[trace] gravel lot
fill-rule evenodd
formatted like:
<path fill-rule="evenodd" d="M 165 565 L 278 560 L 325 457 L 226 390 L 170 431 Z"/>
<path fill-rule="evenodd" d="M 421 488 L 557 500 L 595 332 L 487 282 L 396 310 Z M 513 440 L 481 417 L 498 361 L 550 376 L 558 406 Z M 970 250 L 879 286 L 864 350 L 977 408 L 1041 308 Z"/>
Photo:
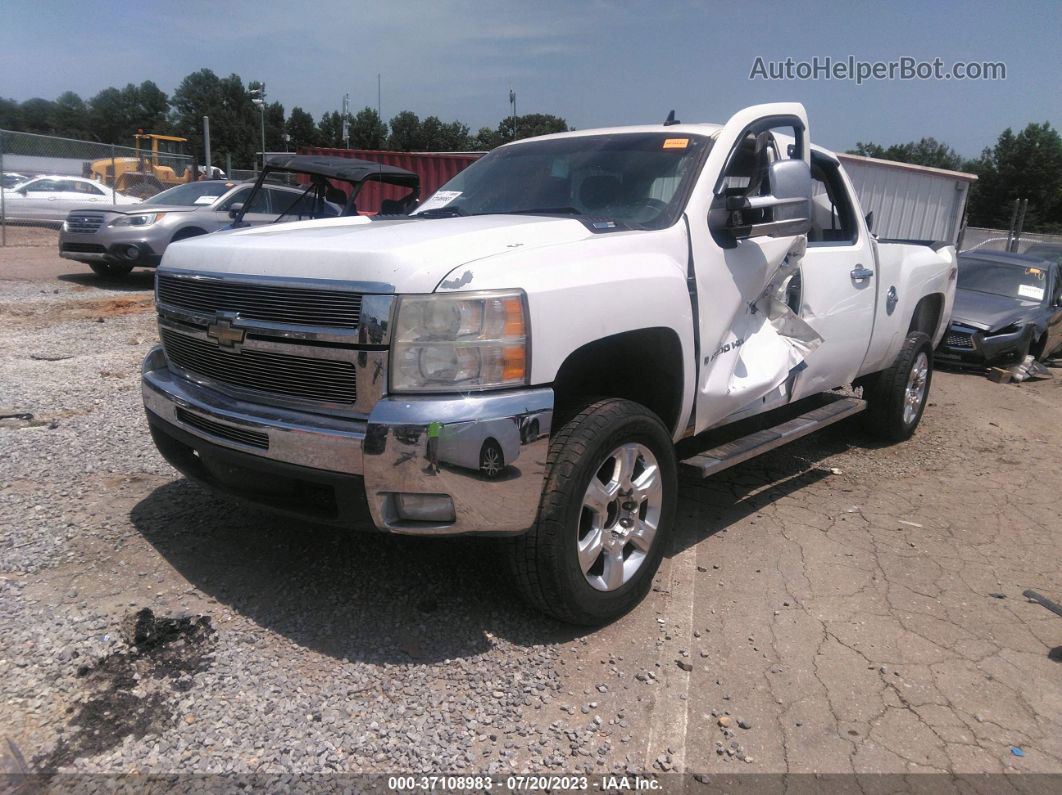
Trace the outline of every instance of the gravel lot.
<path fill-rule="evenodd" d="M 156 338 L 150 306 L 150 273 L 108 286 L 42 249 L 0 248 L 0 414 L 31 413 L 33 418 L 0 420 L 0 728 L 6 770 L 115 772 L 509 771 L 886 772 L 1062 772 L 1062 619 L 1021 597 L 1026 587 L 1062 602 L 1058 485 L 1062 482 L 1062 380 L 1002 386 L 973 375 L 937 373 L 923 426 L 914 440 L 898 447 L 877 447 L 853 425 L 842 425 L 703 482 L 684 481 L 678 532 L 650 598 L 626 619 L 588 634 L 545 620 L 517 604 L 496 564 L 498 547 L 487 541 L 395 538 L 298 524 L 228 502 L 184 481 L 154 452 L 139 405 L 138 364 Z"/>

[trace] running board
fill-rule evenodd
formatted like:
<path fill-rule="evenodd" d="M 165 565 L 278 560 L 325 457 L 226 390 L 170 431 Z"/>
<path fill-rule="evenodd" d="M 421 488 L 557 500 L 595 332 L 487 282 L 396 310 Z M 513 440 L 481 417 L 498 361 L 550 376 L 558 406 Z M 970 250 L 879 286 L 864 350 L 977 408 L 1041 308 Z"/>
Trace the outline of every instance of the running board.
<path fill-rule="evenodd" d="M 737 464 L 861 412 L 866 408 L 866 401 L 856 398 L 840 398 L 771 428 L 751 433 L 736 440 L 705 451 L 682 461 L 683 465 L 694 468 L 704 477 L 708 477 Z"/>

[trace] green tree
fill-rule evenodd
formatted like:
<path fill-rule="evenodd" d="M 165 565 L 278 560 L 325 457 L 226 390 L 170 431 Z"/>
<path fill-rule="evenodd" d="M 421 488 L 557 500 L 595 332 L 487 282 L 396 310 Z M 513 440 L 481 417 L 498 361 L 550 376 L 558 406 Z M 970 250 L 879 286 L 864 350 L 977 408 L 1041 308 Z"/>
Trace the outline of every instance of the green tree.
<path fill-rule="evenodd" d="M 497 130 L 489 127 L 482 127 L 470 140 L 470 149 L 477 151 L 488 151 L 499 145 L 502 141 Z"/>
<path fill-rule="evenodd" d="M 312 115 L 298 106 L 294 106 L 286 123 L 287 131 L 291 139 L 291 144 L 295 149 L 315 145 L 317 141 L 317 130 Z"/>
<path fill-rule="evenodd" d="M 0 97 L 0 129 L 6 129 L 14 131 L 21 131 L 21 116 L 20 103 L 15 100 Z"/>
<path fill-rule="evenodd" d="M 402 151 L 418 151 L 420 142 L 420 131 L 421 125 L 419 117 L 411 111 L 402 111 L 394 116 L 390 121 L 390 135 L 388 141 L 388 145 L 391 150 Z"/>
<path fill-rule="evenodd" d="M 456 121 L 449 123 L 444 123 L 436 116 L 430 116 L 421 121 L 418 145 L 418 149 L 422 151 L 467 151 L 470 147 L 470 138 L 468 126 Z"/>
<path fill-rule="evenodd" d="M 342 117 L 339 111 L 333 111 L 328 113 L 323 114 L 318 125 L 317 136 L 318 134 L 318 144 L 321 146 L 337 148 L 343 148 L 345 145 L 342 134 Z"/>
<path fill-rule="evenodd" d="M 70 138 L 83 139 L 89 137 L 89 130 L 87 106 L 79 95 L 70 91 L 66 91 L 55 100 L 52 127 L 56 135 Z"/>
<path fill-rule="evenodd" d="M 1025 231 L 1054 232 L 1062 231 L 1062 137 L 1048 122 L 1030 124 L 1016 134 L 1009 128 L 1003 131 L 993 147 L 985 149 L 980 158 L 966 164 L 967 169 L 980 177 L 971 192 L 969 208 L 969 223 L 974 226 L 1005 228 L 1009 226 L 1014 199 L 1029 199 L 1024 224 Z"/>
<path fill-rule="evenodd" d="M 350 122 L 350 142 L 352 148 L 380 150 L 387 145 L 388 128 L 374 108 L 365 107 L 353 116 Z"/>
<path fill-rule="evenodd" d="M 962 159 L 956 151 L 946 144 L 931 137 L 925 137 L 917 141 L 900 144 L 896 144 L 886 147 L 873 143 L 858 142 L 855 148 L 848 153 L 870 157 L 952 170 L 959 170 L 962 166 Z"/>
<path fill-rule="evenodd" d="M 56 107 L 54 102 L 40 98 L 33 98 L 21 103 L 20 110 L 22 129 L 27 132 L 41 134 L 52 134 Z"/>
<path fill-rule="evenodd" d="M 568 131 L 569 128 L 565 119 L 550 114 L 534 113 L 514 117 L 510 116 L 503 119 L 498 126 L 498 134 L 500 142 L 504 142 L 542 135 Z"/>
<path fill-rule="evenodd" d="M 173 112 L 172 121 L 177 133 L 189 138 L 192 151 L 201 157 L 203 149 L 202 132 L 202 116 L 210 116 L 211 126 L 212 151 L 223 163 L 226 155 L 230 155 L 238 168 L 254 166 L 256 150 L 260 149 L 259 132 L 259 113 L 240 77 L 235 74 L 220 79 L 211 69 L 203 69 L 184 77 L 172 97 Z"/>
<path fill-rule="evenodd" d="M 285 113 L 283 105 L 277 101 L 267 105 L 265 112 L 266 136 L 266 147 L 269 152 L 285 151 L 285 143 L 283 139 L 285 132 Z"/>

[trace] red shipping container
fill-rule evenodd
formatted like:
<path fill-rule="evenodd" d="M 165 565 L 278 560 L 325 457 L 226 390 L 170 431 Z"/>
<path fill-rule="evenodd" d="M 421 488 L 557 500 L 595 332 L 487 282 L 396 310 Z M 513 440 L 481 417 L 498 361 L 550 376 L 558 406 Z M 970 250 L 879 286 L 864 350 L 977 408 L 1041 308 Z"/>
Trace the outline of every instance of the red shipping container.
<path fill-rule="evenodd" d="M 316 147 L 301 147 L 298 154 L 345 157 L 372 161 L 403 168 L 417 174 L 420 179 L 420 199 L 425 199 L 454 176 L 484 154 L 480 152 L 456 153 L 407 152 Z M 357 208 L 360 213 L 376 214 L 383 199 L 398 199 L 406 195 L 408 189 L 367 181 L 357 197 Z M 346 187 L 340 182 L 337 187 Z"/>

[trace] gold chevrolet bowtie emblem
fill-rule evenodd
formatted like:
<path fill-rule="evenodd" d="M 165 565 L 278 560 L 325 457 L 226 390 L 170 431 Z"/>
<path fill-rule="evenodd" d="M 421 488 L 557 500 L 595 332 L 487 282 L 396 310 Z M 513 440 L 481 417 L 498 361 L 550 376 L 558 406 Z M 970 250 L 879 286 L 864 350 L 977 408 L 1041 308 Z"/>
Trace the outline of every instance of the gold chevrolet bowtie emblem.
<path fill-rule="evenodd" d="M 216 341 L 219 347 L 233 349 L 244 341 L 245 335 L 245 329 L 234 328 L 228 320 L 220 319 L 207 327 L 207 336 Z"/>

